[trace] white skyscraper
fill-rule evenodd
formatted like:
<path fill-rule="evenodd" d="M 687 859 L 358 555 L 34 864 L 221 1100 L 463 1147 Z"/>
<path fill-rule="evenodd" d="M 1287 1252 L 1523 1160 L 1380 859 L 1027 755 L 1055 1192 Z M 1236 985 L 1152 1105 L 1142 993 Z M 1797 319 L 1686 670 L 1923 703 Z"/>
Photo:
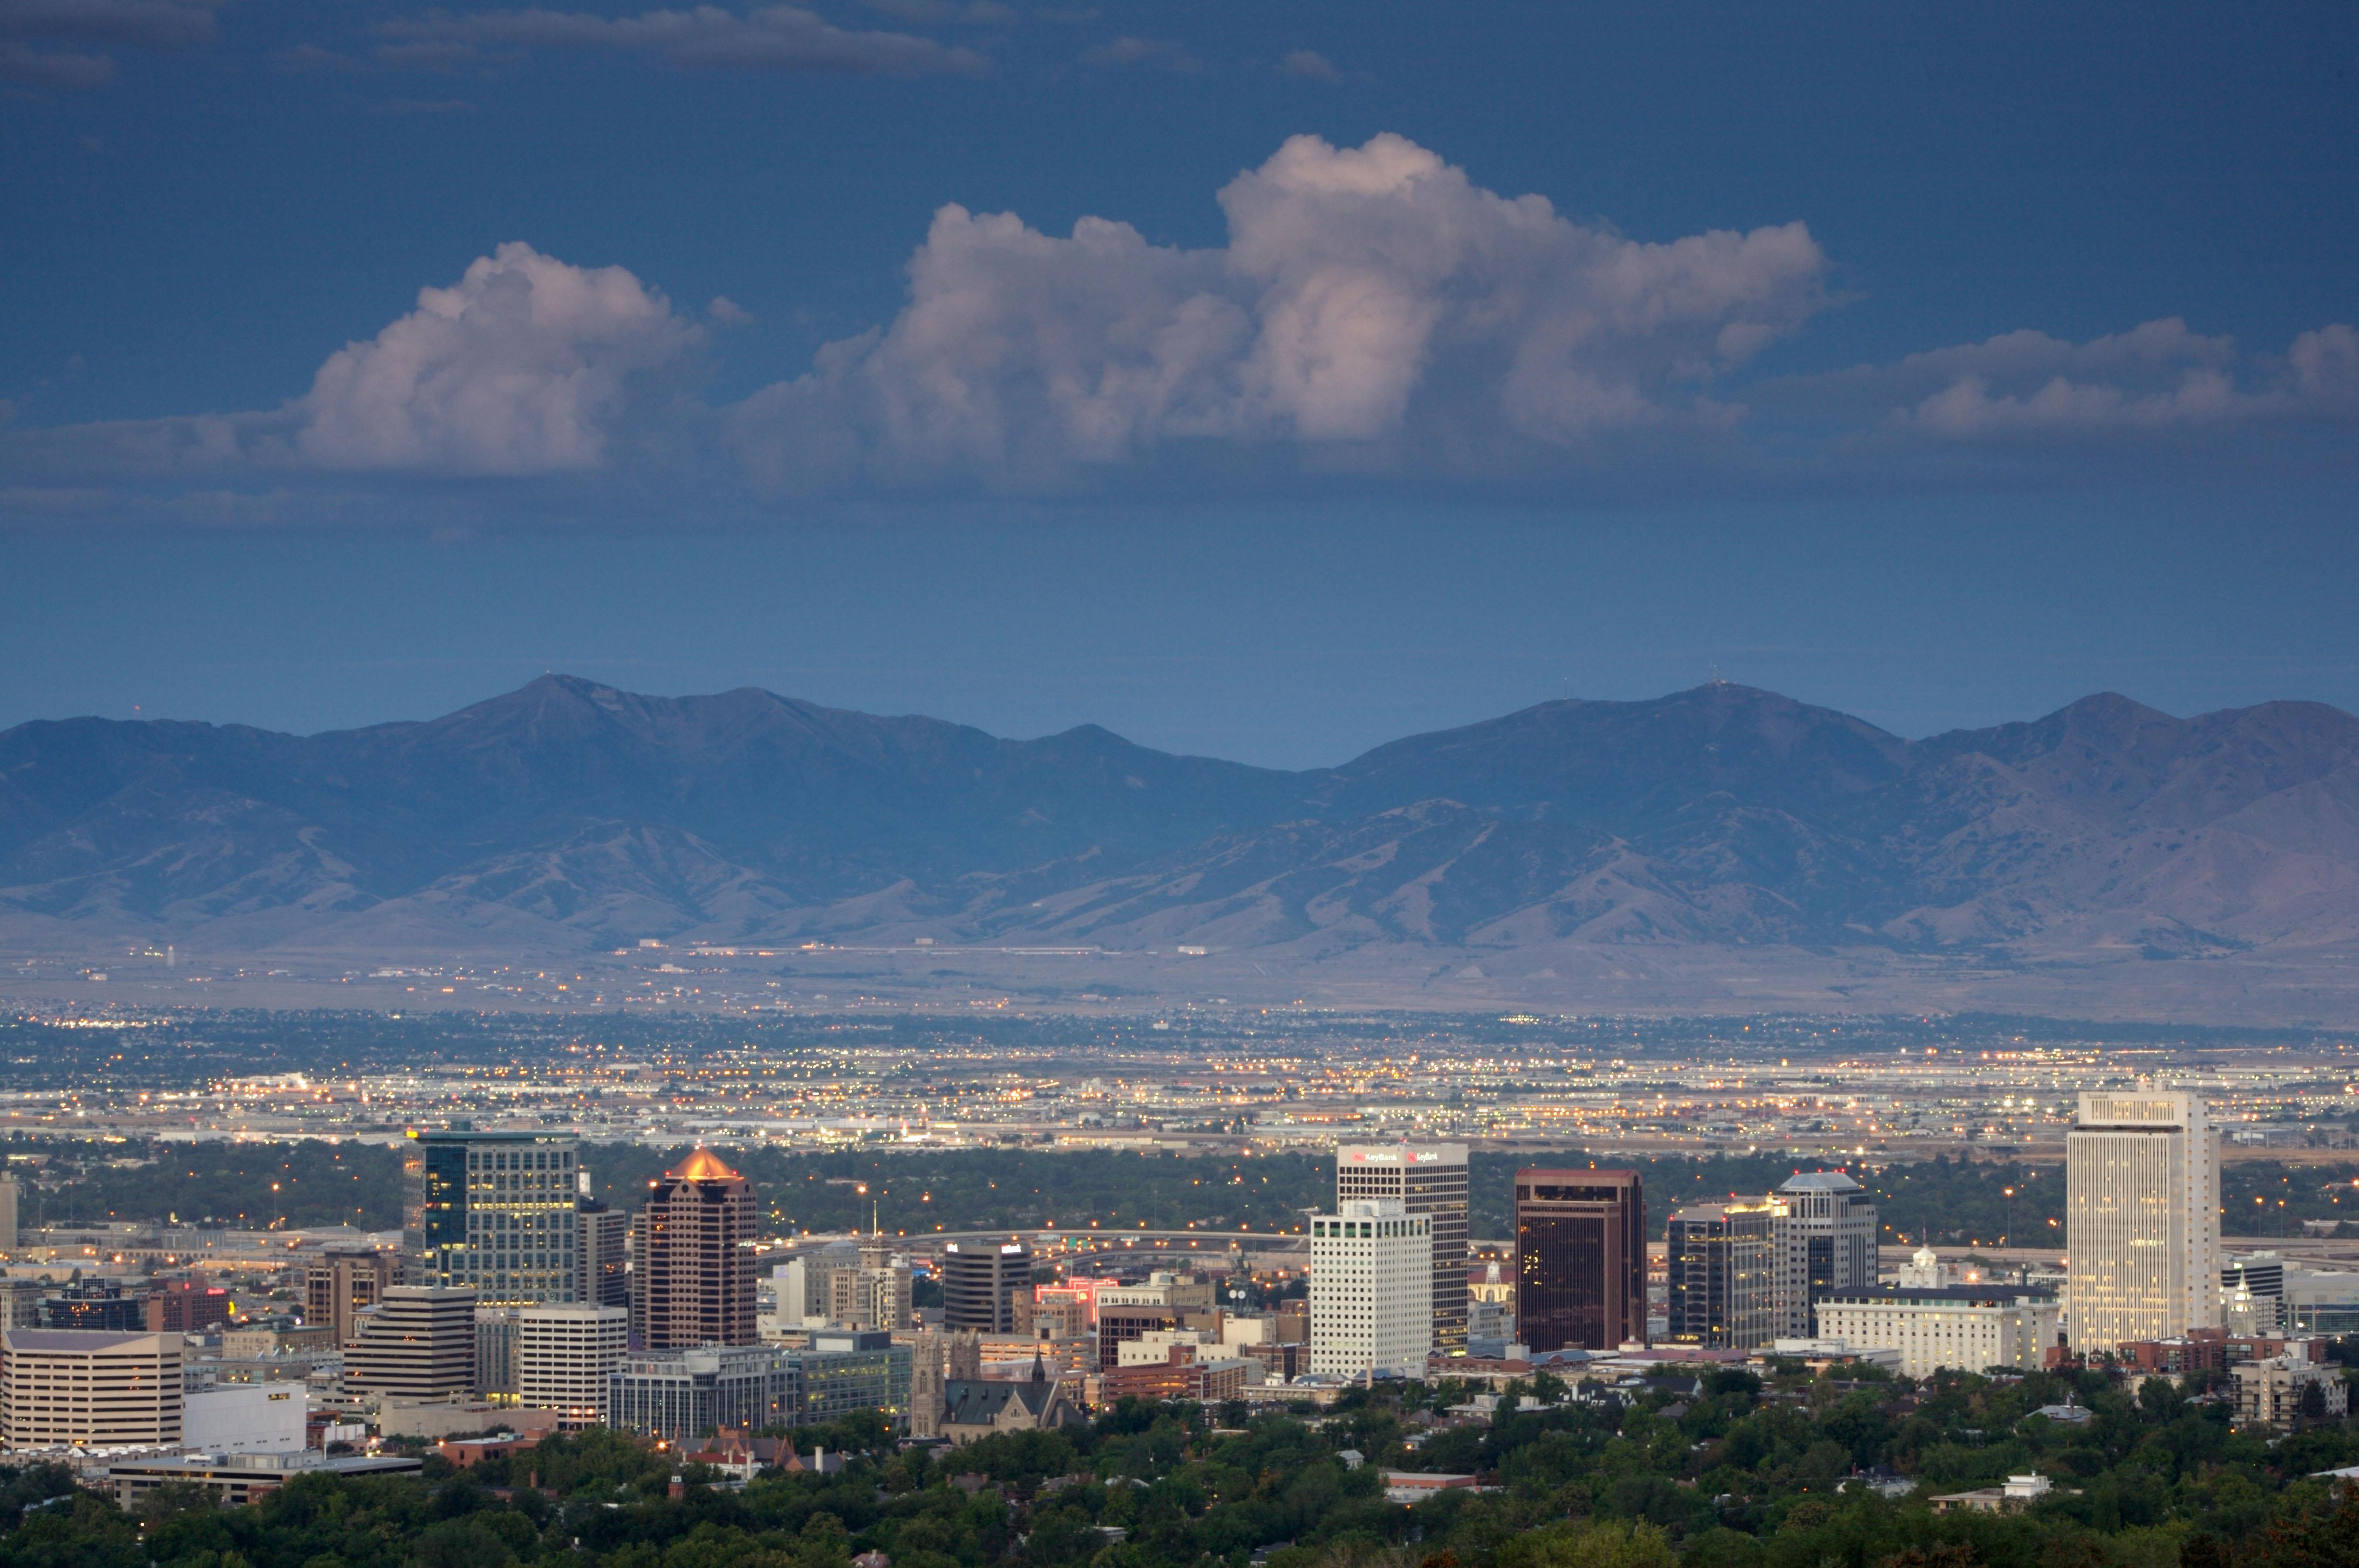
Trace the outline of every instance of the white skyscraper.
<path fill-rule="evenodd" d="M 518 1315 L 517 1376 L 520 1404 L 558 1410 L 561 1426 L 569 1430 L 607 1423 L 611 1413 L 611 1377 L 625 1357 L 628 1313 L 624 1308 L 578 1304 L 526 1307 Z"/>
<path fill-rule="evenodd" d="M 1312 1267 L 1310 1286 L 1311 1371 L 1349 1377 L 1373 1371 L 1422 1377 L 1432 1342 L 1432 1216 L 1408 1214 L 1399 1199 L 1374 1199 L 1342 1202 L 1339 1214 L 1311 1218 Z"/>
<path fill-rule="evenodd" d="M 2219 1324 L 2220 1233 L 2220 1168 L 2218 1140 L 2201 1100 L 2189 1092 L 2141 1089 L 2081 1094 L 2077 1124 L 2067 1136 L 2067 1333 L 2075 1350 L 2110 1350 L 2122 1343 L 2179 1336 L 2190 1328 Z"/>

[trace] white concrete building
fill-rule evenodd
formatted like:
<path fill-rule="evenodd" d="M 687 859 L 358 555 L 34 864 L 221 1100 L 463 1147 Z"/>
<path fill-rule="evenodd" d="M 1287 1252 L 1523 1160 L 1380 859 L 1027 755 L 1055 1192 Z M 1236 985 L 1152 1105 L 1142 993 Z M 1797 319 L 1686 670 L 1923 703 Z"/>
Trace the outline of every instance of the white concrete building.
<path fill-rule="evenodd" d="M 1408 1214 L 1400 1200 L 1374 1199 L 1343 1202 L 1338 1214 L 1315 1216 L 1310 1220 L 1312 1265 L 1310 1286 L 1311 1372 L 1349 1377 L 1375 1371 L 1422 1377 L 1433 1339 L 1431 1300 L 1432 1216 Z"/>
<path fill-rule="evenodd" d="M 308 1390 L 302 1383 L 283 1380 L 237 1384 L 219 1384 L 210 1389 L 183 1396 L 183 1443 L 187 1447 L 215 1454 L 285 1454 L 301 1451 L 307 1446 Z"/>
<path fill-rule="evenodd" d="M 1215 1289 L 1207 1282 L 1184 1279 L 1169 1271 L 1155 1271 L 1144 1284 L 1125 1286 L 1112 1285 L 1100 1289 L 1094 1299 L 1099 1309 L 1127 1306 L 1167 1306 L 1184 1311 L 1211 1311 L 1215 1305 Z"/>
<path fill-rule="evenodd" d="M 1902 1375 L 1921 1378 L 1942 1367 L 1978 1373 L 1991 1367 L 2030 1368 L 2040 1367 L 2046 1348 L 2055 1343 L 2059 1309 L 2054 1297 L 2012 1286 L 1956 1285 L 1933 1288 L 1883 1287 L 1823 1296 L 1817 1310 L 1821 1336 L 1857 1349 L 1898 1351 Z"/>
<path fill-rule="evenodd" d="M 2066 1301 L 2071 1344 L 2077 1350 L 2110 1351 L 2121 1343 L 2180 1337 L 2190 1328 L 2219 1326 L 2221 1267 L 2219 1146 L 2202 1101 L 2190 1093 L 2141 1089 L 2081 1094 L 2077 1124 L 2067 1136 L 2066 1244 L 2069 1259 Z"/>
<path fill-rule="evenodd" d="M 525 1406 L 557 1410 L 562 1430 L 609 1424 L 612 1377 L 627 1353 L 628 1310 L 616 1306 L 552 1305 L 524 1309 L 519 1315 L 517 1365 L 519 1403 Z"/>
<path fill-rule="evenodd" d="M 0 1372 L 0 1438 L 9 1449 L 71 1445 L 174 1446 L 183 1442 L 183 1336 L 179 1333 L 133 1334 L 72 1330 L 11 1329 L 0 1334 L 0 1357 L 5 1357 L 5 1372 Z"/>

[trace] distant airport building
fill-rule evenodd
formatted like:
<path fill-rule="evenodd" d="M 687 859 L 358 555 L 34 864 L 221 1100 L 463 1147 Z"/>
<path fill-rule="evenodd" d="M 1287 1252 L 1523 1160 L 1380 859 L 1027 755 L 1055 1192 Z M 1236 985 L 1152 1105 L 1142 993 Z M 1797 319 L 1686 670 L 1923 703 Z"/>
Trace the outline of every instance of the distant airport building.
<path fill-rule="evenodd" d="M 1408 1214 L 1430 1216 L 1432 1239 L 1433 1348 L 1445 1355 L 1462 1355 L 1466 1348 L 1469 1305 L 1465 1263 L 1470 1228 L 1468 1152 L 1463 1144 L 1398 1144 L 1343 1145 L 1337 1149 L 1337 1203 L 1367 1199 L 1400 1200 Z"/>
<path fill-rule="evenodd" d="M 2189 1092 L 2143 1089 L 2082 1093 L 2076 1124 L 2067 1134 L 2067 1330 L 2074 1350 L 2108 1352 L 2125 1342 L 2166 1340 L 2220 1323 L 2220 1166 L 2218 1138 L 2202 1100 Z"/>
<path fill-rule="evenodd" d="M 1610 1349 L 1645 1337 L 1647 1329 L 1647 1231 L 1642 1179 L 1635 1170 L 1534 1169 L 1516 1171 L 1514 1187 L 1516 1258 L 1516 1318 L 1517 1336 L 1536 1354 L 1567 1348 Z"/>

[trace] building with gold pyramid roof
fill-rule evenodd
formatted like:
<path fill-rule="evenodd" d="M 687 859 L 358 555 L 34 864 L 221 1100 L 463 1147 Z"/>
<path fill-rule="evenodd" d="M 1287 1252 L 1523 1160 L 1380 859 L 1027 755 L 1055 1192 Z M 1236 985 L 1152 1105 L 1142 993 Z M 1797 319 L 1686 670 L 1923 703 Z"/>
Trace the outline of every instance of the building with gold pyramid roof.
<path fill-rule="evenodd" d="M 750 1181 L 701 1145 L 653 1183 L 635 1225 L 636 1258 L 632 1290 L 633 1334 L 646 1350 L 671 1350 L 710 1345 L 756 1344 L 756 1211 Z"/>

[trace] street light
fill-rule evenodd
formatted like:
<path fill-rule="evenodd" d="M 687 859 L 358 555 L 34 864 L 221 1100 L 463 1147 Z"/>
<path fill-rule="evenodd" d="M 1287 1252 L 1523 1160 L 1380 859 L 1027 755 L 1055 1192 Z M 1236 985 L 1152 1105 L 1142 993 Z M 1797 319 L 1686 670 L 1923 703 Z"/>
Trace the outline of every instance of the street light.
<path fill-rule="evenodd" d="M 2006 1201 L 2006 1233 L 2002 1238 L 2002 1245 L 2006 1245 L 2011 1238 L 2012 1225 L 2012 1202 L 2015 1195 L 2015 1189 L 2011 1186 L 2002 1189 Z"/>

